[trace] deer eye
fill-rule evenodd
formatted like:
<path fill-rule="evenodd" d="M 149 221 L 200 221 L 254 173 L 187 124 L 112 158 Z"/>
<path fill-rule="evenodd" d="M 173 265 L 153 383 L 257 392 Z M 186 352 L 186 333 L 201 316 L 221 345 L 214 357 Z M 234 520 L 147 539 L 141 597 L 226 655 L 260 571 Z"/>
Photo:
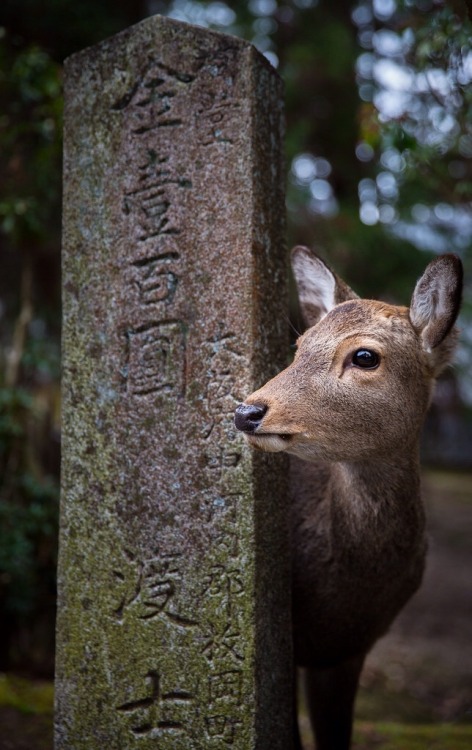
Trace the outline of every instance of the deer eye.
<path fill-rule="evenodd" d="M 365 349 L 359 349 L 353 354 L 352 359 L 352 364 L 357 367 L 364 369 L 375 369 L 379 365 L 380 359 L 379 355 L 375 352 L 371 350 Z"/>

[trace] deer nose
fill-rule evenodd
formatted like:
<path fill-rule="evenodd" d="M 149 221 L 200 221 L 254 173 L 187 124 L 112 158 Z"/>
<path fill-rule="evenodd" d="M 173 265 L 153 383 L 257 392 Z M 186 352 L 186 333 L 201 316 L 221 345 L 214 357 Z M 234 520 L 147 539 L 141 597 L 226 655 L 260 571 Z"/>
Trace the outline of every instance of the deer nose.
<path fill-rule="evenodd" d="M 254 433 L 260 425 L 268 407 L 266 405 L 258 404 L 248 404 L 242 403 L 236 408 L 234 421 L 237 429 L 247 433 Z"/>

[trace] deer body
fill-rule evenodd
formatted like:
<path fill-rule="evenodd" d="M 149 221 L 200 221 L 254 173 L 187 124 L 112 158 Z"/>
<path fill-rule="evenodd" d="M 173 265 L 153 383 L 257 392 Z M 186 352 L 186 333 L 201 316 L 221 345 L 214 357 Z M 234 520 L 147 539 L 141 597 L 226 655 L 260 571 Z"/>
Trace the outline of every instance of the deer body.
<path fill-rule="evenodd" d="M 235 422 L 253 447 L 271 452 L 286 451 L 291 454 L 291 491 L 293 637 L 296 663 L 307 671 L 307 697 L 318 750 L 347 750 L 350 745 L 353 705 L 362 664 L 369 650 L 421 583 L 426 548 L 424 510 L 421 502 L 418 458 L 420 432 L 437 374 L 448 363 L 454 346 L 453 326 L 459 310 L 462 278 L 460 261 L 454 256 L 444 256 L 432 262 L 416 286 L 410 309 L 359 298 L 318 258 L 305 248 L 295 248 L 292 261 L 303 314 L 309 328 L 299 339 L 297 353 L 291 365 L 244 401 L 236 411 Z M 295 747 L 302 747 L 295 719 L 294 724 Z"/>
<path fill-rule="evenodd" d="M 294 648 L 297 665 L 315 669 L 329 667 L 367 652 L 378 638 L 385 633 L 394 617 L 421 583 L 425 557 L 424 510 L 420 499 L 418 477 L 416 472 L 416 492 L 409 486 L 411 464 L 400 468 L 383 462 L 374 468 L 379 472 L 373 476 L 372 466 L 356 467 L 356 477 L 352 467 L 334 466 L 331 470 L 325 465 L 305 462 L 293 457 L 291 464 L 293 606 Z"/>

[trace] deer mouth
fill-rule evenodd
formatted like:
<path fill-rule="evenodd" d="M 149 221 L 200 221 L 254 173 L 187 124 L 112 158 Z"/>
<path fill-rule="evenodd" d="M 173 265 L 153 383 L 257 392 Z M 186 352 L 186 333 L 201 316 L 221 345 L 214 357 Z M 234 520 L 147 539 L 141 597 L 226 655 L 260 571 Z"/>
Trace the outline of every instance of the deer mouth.
<path fill-rule="evenodd" d="M 268 452 L 280 452 L 286 450 L 290 441 L 293 437 L 293 435 L 285 433 L 256 432 L 251 434 L 245 434 L 246 441 L 253 447 Z"/>
<path fill-rule="evenodd" d="M 256 436 L 262 437 L 266 436 L 279 438 L 285 441 L 289 441 L 293 436 L 293 435 L 286 433 L 261 433 Z"/>
<path fill-rule="evenodd" d="M 234 423 L 237 429 L 241 431 L 250 445 L 265 451 L 274 452 L 282 451 L 287 449 L 287 444 L 293 436 L 288 433 L 279 433 L 264 429 L 263 425 L 263 421 L 268 409 L 267 403 L 249 403 L 243 402 L 235 409 Z"/>

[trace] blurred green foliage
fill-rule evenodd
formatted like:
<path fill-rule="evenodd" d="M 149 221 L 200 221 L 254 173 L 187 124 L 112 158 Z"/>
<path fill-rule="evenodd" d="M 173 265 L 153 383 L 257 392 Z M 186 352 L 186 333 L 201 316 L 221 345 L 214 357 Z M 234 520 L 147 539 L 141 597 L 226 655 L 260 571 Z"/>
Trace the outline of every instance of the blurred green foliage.
<path fill-rule="evenodd" d="M 11 660 L 45 662 L 36 643 L 45 616 L 51 624 L 55 606 L 55 575 L 58 503 L 58 431 L 60 294 L 58 289 L 59 269 L 62 116 L 62 91 L 61 66 L 34 42 L 27 43 L 3 28 L 0 33 L 0 220 L 3 279 L 1 292 L 0 419 L 0 596 L 2 647 L 0 651 L 0 665 L 7 666 Z M 45 640 L 50 649 L 52 637 Z"/>
<path fill-rule="evenodd" d="M 24 657 L 42 666 L 45 654 L 35 654 L 43 620 L 53 618 L 55 606 L 55 574 L 58 507 L 58 484 L 57 473 L 49 472 L 48 460 L 49 444 L 55 441 L 46 427 L 49 417 L 50 403 L 42 403 L 37 392 L 16 385 L 0 388 L 0 471 L 2 476 L 0 499 L 0 587 L 1 631 L 4 646 L 10 649 L 2 654 L 1 663 L 7 667 L 10 658 L 22 665 Z M 29 638 L 29 631 L 35 620 L 39 628 Z M 45 645 L 51 647 L 52 637 L 45 638 Z M 22 655 L 22 647 L 27 652 Z"/>
<path fill-rule="evenodd" d="M 43 627 L 52 629 L 59 473 L 60 239 L 62 59 L 155 12 L 240 35 L 253 41 L 278 67 L 286 86 L 289 243 L 314 245 L 360 293 L 407 303 L 415 280 L 436 251 L 449 248 L 461 253 L 468 270 L 472 270 L 471 230 L 472 143 L 471 24 L 461 0 L 372 0 L 256 0 L 229 2 L 186 0 L 41 0 L 3 0 L 0 9 L 0 244 L 2 271 L 0 282 L 0 612 L 0 667 L 12 664 L 50 664 L 35 644 L 45 641 Z M 472 336 L 462 355 L 463 370 L 471 369 Z M 402 76 L 410 81 L 410 92 L 397 90 Z M 466 324 L 472 316 L 471 304 L 466 302 Z"/>
<path fill-rule="evenodd" d="M 43 476 L 40 470 L 34 471 L 31 457 L 27 455 L 30 429 L 35 418 L 34 407 L 30 394 L 19 388 L 4 388 L 0 394 L 0 445 L 3 481 L 0 502 L 0 563 L 3 605 L 7 614 L 30 615 L 36 606 L 42 606 L 54 591 L 55 540 L 57 529 L 57 512 L 58 490 L 57 484 L 52 477 Z"/>
<path fill-rule="evenodd" d="M 41 241 L 51 242 L 51 223 L 57 234 L 60 191 L 61 132 L 62 126 L 61 69 L 44 50 L 33 44 L 22 47 L 4 28 L 0 41 L 0 100 L 1 104 L 0 127 L 0 166 L 2 177 L 0 200 L 0 226 L 12 247 L 18 247 L 28 242 Z"/>

